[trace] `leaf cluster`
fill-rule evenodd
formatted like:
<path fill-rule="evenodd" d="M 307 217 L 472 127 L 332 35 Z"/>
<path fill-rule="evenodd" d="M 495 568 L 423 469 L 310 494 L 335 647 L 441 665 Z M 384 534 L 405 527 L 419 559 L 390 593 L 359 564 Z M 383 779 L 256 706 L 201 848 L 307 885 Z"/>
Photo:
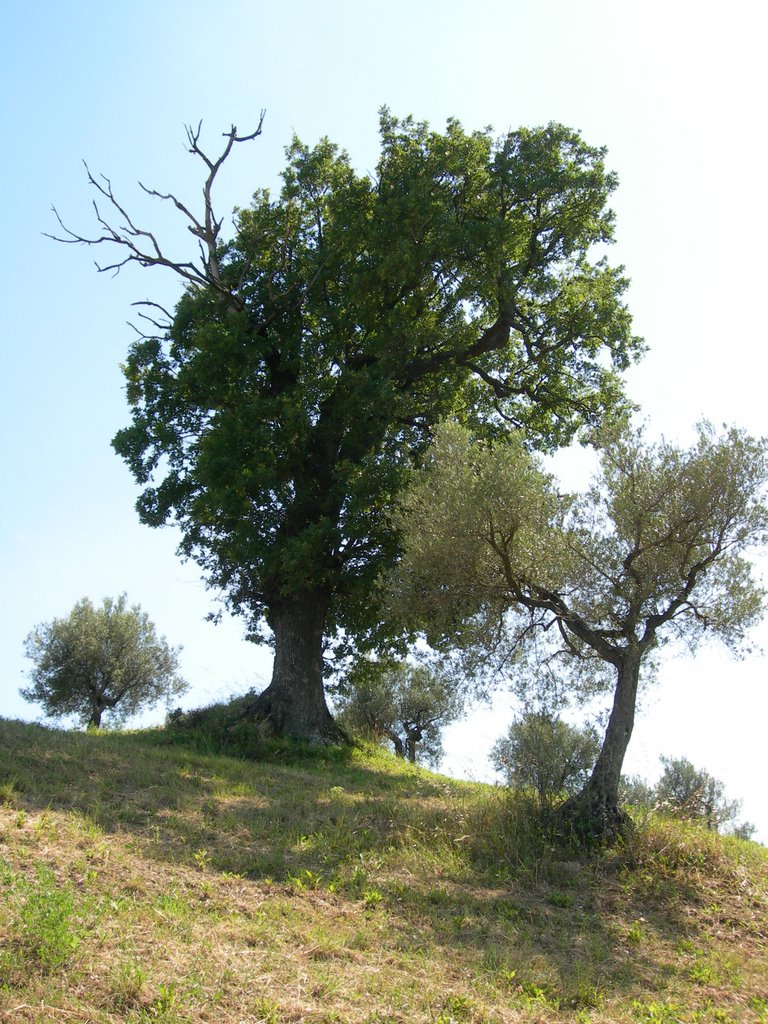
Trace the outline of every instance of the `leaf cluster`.
<path fill-rule="evenodd" d="M 336 686 L 336 700 L 339 710 L 338 723 L 353 733 L 378 742 L 392 742 L 396 754 L 436 765 L 442 758 L 441 730 L 459 717 L 463 709 L 463 701 L 460 693 L 449 678 L 427 667 L 387 658 L 359 658 Z"/>
<path fill-rule="evenodd" d="M 495 769 L 503 774 L 508 785 L 531 789 L 535 793 L 541 814 L 548 811 L 559 796 L 576 794 L 585 783 L 596 761 L 600 748 L 600 740 L 593 726 L 572 726 L 547 710 L 529 711 L 511 724 L 506 734 L 495 743 L 491 751 L 490 760 Z"/>
<path fill-rule="evenodd" d="M 602 440 L 601 473 L 589 494 L 580 502 L 573 520 L 572 545 L 582 575 L 572 602 L 575 608 L 589 607 L 593 621 L 598 621 L 607 636 L 612 629 L 656 646 L 670 639 L 684 640 L 691 647 L 706 635 L 719 639 L 735 653 L 747 647 L 747 632 L 763 614 L 765 591 L 756 581 L 749 555 L 768 540 L 768 516 L 763 492 L 768 474 L 766 439 L 754 439 L 733 426 L 718 434 L 710 423 L 699 423 L 695 443 L 686 449 L 663 440 L 654 446 L 645 443 L 641 430 L 607 437 Z"/>
<path fill-rule="evenodd" d="M 705 770 L 695 767 L 688 759 L 662 756 L 661 760 L 664 770 L 657 784 L 653 787 L 639 777 L 622 778 L 622 796 L 625 801 L 638 807 L 657 810 L 665 814 L 689 820 L 702 822 L 711 831 L 721 831 L 724 826 L 731 825 L 731 834 L 748 840 L 755 831 L 755 826 L 748 822 L 735 824 L 742 804 L 740 800 L 728 800 L 725 795 L 725 784 Z"/>

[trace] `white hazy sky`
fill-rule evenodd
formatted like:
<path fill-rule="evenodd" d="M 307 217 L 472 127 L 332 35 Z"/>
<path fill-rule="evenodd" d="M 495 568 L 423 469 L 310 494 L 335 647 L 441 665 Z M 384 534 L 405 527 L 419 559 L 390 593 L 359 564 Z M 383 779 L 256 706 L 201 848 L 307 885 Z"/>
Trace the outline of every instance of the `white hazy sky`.
<path fill-rule="evenodd" d="M 254 188 L 274 184 L 293 131 L 310 144 L 324 133 L 347 149 L 359 170 L 373 169 L 377 158 L 377 111 L 381 104 L 440 126 L 453 115 L 471 129 L 491 124 L 498 131 L 556 120 L 581 130 L 588 143 L 609 147 L 609 165 L 618 172 L 616 262 L 624 263 L 632 280 L 629 304 L 651 351 L 626 381 L 654 431 L 684 442 L 701 416 L 766 434 L 766 141 L 766 7 L 757 0 L 621 0 L 390 0 L 389 4 L 295 0 L 279 6 L 255 0 L 133 0 L 131 4 L 29 0 L 6 6 L 0 38 L 0 101 L 3 127 L 0 367 L 0 561 L 5 605 L 0 621 L 0 716 L 34 718 L 37 710 L 17 696 L 26 670 L 22 641 L 34 624 L 66 614 L 77 600 L 126 593 L 143 606 L 172 643 L 183 645 L 183 672 L 193 686 L 186 703 L 194 706 L 268 680 L 270 656 L 243 641 L 238 621 L 209 625 L 204 616 L 217 605 L 193 566 L 179 563 L 174 533 L 140 527 L 133 508 L 137 490 L 108 442 L 127 419 L 119 365 L 132 338 L 130 302 L 148 297 L 171 306 L 180 292 L 173 276 L 132 268 L 115 279 L 95 274 L 92 252 L 53 244 L 41 234 L 56 229 L 50 204 L 83 233 L 93 225 L 81 159 L 108 176 L 135 216 L 159 230 L 173 252 L 185 253 L 191 241 L 169 210 L 152 208 L 136 187 L 137 180 L 193 198 L 201 176 L 183 147 L 183 124 L 204 119 L 204 140 L 215 151 L 219 134 L 233 123 L 247 131 L 267 109 L 263 138 L 238 152 L 221 179 L 219 210 L 246 204 Z M 765 795 L 766 661 L 762 656 L 735 663 L 713 648 L 665 662 L 659 685 L 647 694 L 630 748 L 627 770 L 658 775 L 658 755 L 684 756 L 723 779 L 768 843 L 768 799 Z M 510 719 L 509 702 L 501 695 L 494 706 L 449 731 L 446 770 L 484 777 L 487 749 Z M 579 485 L 580 462 L 566 465 L 569 486 Z"/>

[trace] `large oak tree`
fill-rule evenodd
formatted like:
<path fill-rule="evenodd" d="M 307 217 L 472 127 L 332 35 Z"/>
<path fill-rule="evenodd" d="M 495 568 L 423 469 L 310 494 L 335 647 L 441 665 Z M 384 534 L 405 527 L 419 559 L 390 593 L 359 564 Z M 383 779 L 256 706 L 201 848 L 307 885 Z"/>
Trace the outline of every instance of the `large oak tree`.
<path fill-rule="evenodd" d="M 277 732 L 319 741 L 338 735 L 324 699 L 323 654 L 340 636 L 348 642 L 374 625 L 373 582 L 397 557 L 399 543 L 386 515 L 407 471 L 428 445 L 433 424 L 452 414 L 480 428 L 504 422 L 522 425 L 541 446 L 557 445 L 622 401 L 618 373 L 642 350 L 622 301 L 623 273 L 590 253 L 613 238 L 613 217 L 606 203 L 617 181 L 604 167 L 604 154 L 561 125 L 516 131 L 495 141 L 488 131 L 468 133 L 454 120 L 440 133 L 410 119 L 399 121 L 385 111 L 381 118 L 381 155 L 374 175 L 358 174 L 346 154 L 326 139 L 310 148 L 295 140 L 289 148 L 279 196 L 260 189 L 236 217 L 234 238 L 223 240 L 211 197 L 216 174 L 236 143 L 248 139 L 233 128 L 218 159 L 209 158 L 199 144 L 199 130 L 188 130 L 190 150 L 207 168 L 199 216 L 172 195 L 151 192 L 176 204 L 200 245 L 199 258 L 177 263 L 167 259 L 155 236 L 134 223 L 106 179 L 89 178 L 100 194 L 100 235 L 88 238 L 65 229 L 64 240 L 119 248 L 111 269 L 130 264 L 171 267 L 187 285 L 167 324 L 155 312 L 155 329 L 131 347 L 125 368 L 132 423 L 113 442 L 143 489 L 137 509 L 150 527 L 174 522 L 181 531 L 180 553 L 197 561 L 232 611 L 244 616 L 255 639 L 265 635 L 274 645 L 273 680 L 251 709 Z"/>

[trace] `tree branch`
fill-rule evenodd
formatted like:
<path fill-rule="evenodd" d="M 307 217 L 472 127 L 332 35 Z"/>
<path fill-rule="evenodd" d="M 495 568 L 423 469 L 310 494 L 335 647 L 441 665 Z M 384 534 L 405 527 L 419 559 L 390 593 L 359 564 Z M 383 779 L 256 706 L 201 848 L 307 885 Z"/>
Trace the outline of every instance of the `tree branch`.
<path fill-rule="evenodd" d="M 116 223 L 101 212 L 97 199 L 92 202 L 97 221 L 104 234 L 89 237 L 73 231 L 65 225 L 55 206 L 51 208 L 64 235 L 44 234 L 55 241 L 90 246 L 109 244 L 117 246 L 127 255 L 109 264 L 96 264 L 98 272 L 113 271 L 116 275 L 126 265 L 133 262 L 145 267 L 158 266 L 168 268 L 194 287 L 211 287 L 223 297 L 229 307 L 237 311 L 244 309 L 244 302 L 238 293 L 222 281 L 218 254 L 219 236 L 223 221 L 215 216 L 211 192 L 217 175 L 236 143 L 251 141 L 261 134 L 265 114 L 262 110 L 256 130 L 247 135 L 238 135 L 235 125 L 223 135 L 227 141 L 219 156 L 213 160 L 200 148 L 199 141 L 202 122 L 195 128 L 185 126 L 190 153 L 203 161 L 209 172 L 203 186 L 203 216 L 198 217 L 172 193 L 162 193 L 139 182 L 140 188 L 151 197 L 170 202 L 189 220 L 188 230 L 198 238 L 200 247 L 200 262 L 180 262 L 166 256 L 154 234 L 138 226 L 115 196 L 110 179 L 101 174 L 97 180 L 84 161 L 89 183 L 118 217 Z"/>

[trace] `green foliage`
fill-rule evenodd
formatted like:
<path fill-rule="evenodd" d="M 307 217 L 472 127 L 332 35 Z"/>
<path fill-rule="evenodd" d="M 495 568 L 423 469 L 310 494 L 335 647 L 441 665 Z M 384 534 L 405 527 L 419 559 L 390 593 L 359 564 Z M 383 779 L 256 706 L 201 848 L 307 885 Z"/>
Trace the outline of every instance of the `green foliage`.
<path fill-rule="evenodd" d="M 395 752 L 411 761 L 422 760 L 435 766 L 442 758 L 441 730 L 461 714 L 463 702 L 453 681 L 429 668 L 385 658 L 380 659 L 358 658 L 337 687 L 340 725 L 352 733 L 379 742 L 392 742 Z"/>
<path fill-rule="evenodd" d="M 107 597 L 100 608 L 95 608 L 88 599 L 81 600 L 67 617 L 39 625 L 26 638 L 25 653 L 35 664 L 30 673 L 32 685 L 19 691 L 25 699 L 40 704 L 47 715 L 54 717 L 74 715 L 85 725 L 100 727 L 105 712 L 111 721 L 118 722 L 163 699 L 169 701 L 187 690 L 187 685 L 178 675 L 178 649 L 170 648 L 165 639 L 158 637 L 154 626 L 138 604 L 129 608 L 124 593 L 115 601 Z"/>
<path fill-rule="evenodd" d="M 490 758 L 495 769 L 504 774 L 509 785 L 532 789 L 537 796 L 540 812 L 544 814 L 551 809 L 555 800 L 565 794 L 574 794 L 584 785 L 593 767 L 600 749 L 600 742 L 596 730 L 589 726 L 573 726 L 545 711 L 527 713 L 511 724 L 506 734 L 493 745 Z"/>
<path fill-rule="evenodd" d="M 643 942 L 644 936 L 644 932 L 643 921 L 635 920 L 631 925 L 626 934 L 626 941 L 632 945 L 639 945 Z"/>
<path fill-rule="evenodd" d="M 279 1005 L 275 1002 L 267 998 L 262 997 L 256 1000 L 253 1006 L 253 1010 L 260 1024 L 281 1024 L 284 1019 L 280 1011 Z"/>
<path fill-rule="evenodd" d="M 134 1024 L 188 1024 L 189 1017 L 184 1011 L 182 999 L 174 982 L 159 984 L 155 995 L 148 1008 L 140 1008 L 127 1019 Z"/>
<path fill-rule="evenodd" d="M 630 644 L 646 655 L 675 638 L 693 646 L 703 635 L 715 636 L 737 651 L 747 648 L 747 632 L 761 617 L 765 595 L 744 552 L 766 542 L 768 515 L 762 494 L 768 474 L 768 443 L 731 428 L 718 437 L 707 423 L 699 427 L 697 441 L 688 451 L 669 444 L 645 445 L 640 431 L 620 429 L 601 438 L 602 469 L 591 490 L 579 496 L 562 495 L 517 432 L 483 445 L 455 422 L 442 425 L 424 469 L 413 475 L 397 518 L 406 554 L 390 585 L 391 605 L 398 604 L 434 643 L 448 645 L 474 637 L 506 659 L 509 648 L 492 640 L 508 610 L 522 607 L 545 623 L 560 623 L 574 672 L 583 657 L 610 666 Z"/>
<path fill-rule="evenodd" d="M 238 211 L 234 238 L 218 249 L 179 302 L 167 333 L 135 343 L 124 366 L 133 424 L 118 433 L 113 443 L 143 488 L 138 507 L 142 520 L 153 527 L 174 520 L 182 531 L 181 552 L 197 560 L 234 610 L 246 616 L 254 634 L 276 606 L 295 595 L 321 594 L 328 603 L 326 630 L 331 637 L 340 626 L 351 636 L 376 624 L 370 598 L 372 582 L 397 557 L 398 541 L 387 514 L 409 468 L 429 443 L 431 425 L 451 414 L 491 429 L 501 413 L 526 426 L 538 443 L 555 446 L 621 402 L 617 373 L 642 351 L 621 298 L 627 284 L 620 271 L 588 256 L 592 246 L 613 239 L 613 216 L 605 204 L 617 181 L 604 167 L 604 151 L 588 146 L 578 134 L 560 125 L 511 132 L 495 142 L 487 131 L 466 133 L 455 119 L 440 133 L 410 118 L 400 121 L 385 111 L 381 118 L 381 155 L 374 175 L 356 173 L 346 154 L 325 138 L 312 148 L 295 139 L 289 148 L 279 196 L 259 189 L 249 207 Z"/>
<path fill-rule="evenodd" d="M 638 1000 L 633 1000 L 632 1005 L 636 1020 L 642 1024 L 679 1024 L 681 1017 L 681 1007 L 672 1003 L 656 1001 L 645 1003 Z"/>
<path fill-rule="evenodd" d="M 711 830 L 716 831 L 723 825 L 733 821 L 740 809 L 740 801 L 730 801 L 725 798 L 723 782 L 702 769 L 698 769 L 685 758 L 661 757 L 664 770 L 655 790 L 656 801 L 660 808 L 681 817 L 701 821 Z"/>
<path fill-rule="evenodd" d="M 377 888 L 369 888 L 364 891 L 363 896 L 363 901 L 366 908 L 373 911 L 383 900 L 383 895 Z"/>
<path fill-rule="evenodd" d="M 137 1007 L 140 1003 L 147 979 L 146 971 L 139 962 L 132 961 L 121 961 L 114 966 L 110 978 L 110 989 L 112 1001 L 117 1010 L 125 1010 Z"/>
<path fill-rule="evenodd" d="M 58 883 L 51 869 L 41 864 L 36 865 L 34 880 L 12 872 L 0 863 L 0 883 L 2 887 L 4 903 L 10 908 L 12 915 L 12 943 L 0 963 L 0 971 L 7 972 L 17 970 L 25 963 L 27 967 L 34 965 L 44 972 L 55 971 L 68 962 L 78 949 L 83 939 L 84 930 L 82 921 L 79 917 L 75 893 L 70 883 Z"/>
<path fill-rule="evenodd" d="M 620 798 L 623 804 L 627 804 L 639 809 L 650 810 L 656 805 L 655 788 L 637 774 L 632 776 L 622 776 L 620 788 Z"/>
<path fill-rule="evenodd" d="M 574 903 L 574 898 L 572 894 L 554 890 L 547 897 L 549 904 L 555 907 L 563 909 L 570 909 Z"/>
<path fill-rule="evenodd" d="M 745 821 L 734 825 L 731 831 L 732 836 L 745 841 L 750 841 L 753 839 L 754 835 L 757 830 L 757 826 L 749 821 Z"/>
<path fill-rule="evenodd" d="M 691 648 L 705 636 L 718 639 L 736 654 L 749 649 L 748 632 L 763 614 L 765 593 L 754 577 L 754 567 L 744 555 L 765 544 L 768 534 L 768 514 L 765 503 L 768 443 L 732 426 L 718 435 L 710 423 L 699 423 L 695 443 L 686 450 L 663 440 L 656 445 L 645 444 L 641 431 L 608 434 L 602 441 L 602 476 L 584 503 L 577 528 L 583 561 L 603 551 L 598 565 L 613 572 L 629 558 L 619 587 L 607 580 L 585 591 L 585 603 L 607 620 L 617 611 L 638 616 L 656 646 L 680 638 Z"/>
<path fill-rule="evenodd" d="M 466 427 L 448 420 L 435 431 L 435 441 L 421 470 L 413 474 L 401 500 L 396 519 L 406 553 L 388 586 L 389 610 L 394 617 L 401 615 L 424 632 L 432 645 L 441 648 L 477 646 L 507 656 L 498 643 L 498 620 L 516 600 L 521 581 L 535 575 L 554 588 L 566 572 L 570 557 L 564 539 L 563 522 L 567 506 L 559 500 L 552 477 L 544 472 L 526 448 L 522 432 L 507 433 L 492 445 L 477 443 Z"/>
<path fill-rule="evenodd" d="M 697 768 L 685 758 L 662 757 L 663 773 L 655 786 L 636 776 L 622 779 L 621 799 L 639 809 L 659 811 L 685 820 L 701 822 L 711 831 L 722 831 L 724 826 L 730 826 L 729 834 L 744 840 L 750 840 L 757 828 L 749 822 L 739 823 L 734 822 L 741 806 L 740 800 L 726 800 L 724 783 L 705 770 Z"/>
<path fill-rule="evenodd" d="M 749 631 L 763 615 L 766 596 L 746 555 L 768 538 L 768 512 L 763 495 L 768 474 L 768 444 L 732 427 L 718 436 L 709 424 L 700 424 L 696 442 L 687 450 L 664 441 L 646 445 L 641 432 L 626 425 L 602 434 L 601 471 L 591 490 L 579 496 L 562 495 L 517 434 L 482 444 L 455 422 L 442 427 L 424 467 L 412 477 L 397 518 L 406 552 L 389 586 L 390 614 L 406 617 L 412 628 L 421 628 L 434 646 L 461 648 L 507 672 L 512 657 L 533 634 L 544 638 L 548 664 L 565 663 L 574 682 L 613 689 L 613 703 L 601 752 L 586 787 L 564 809 L 587 841 L 615 838 L 625 823 L 618 806 L 621 767 L 632 730 L 641 668 L 648 677 L 660 648 L 675 640 L 693 648 L 705 635 L 719 639 L 737 654 L 749 650 Z"/>

